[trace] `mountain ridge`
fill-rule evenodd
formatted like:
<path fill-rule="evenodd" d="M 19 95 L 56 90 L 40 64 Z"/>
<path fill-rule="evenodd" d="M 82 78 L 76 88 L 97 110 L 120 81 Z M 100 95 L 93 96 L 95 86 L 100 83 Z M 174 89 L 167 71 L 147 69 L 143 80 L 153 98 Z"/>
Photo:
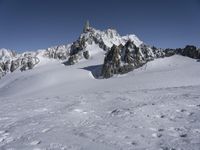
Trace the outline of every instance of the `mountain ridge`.
<path fill-rule="evenodd" d="M 120 36 L 117 31 L 113 29 L 109 29 L 102 31 L 101 31 L 89 26 L 86 32 L 81 33 L 78 39 L 75 41 L 69 44 L 64 44 L 50 47 L 46 49 L 41 49 L 34 51 L 29 51 L 20 53 L 16 53 L 15 51 L 7 49 L 4 48 L 0 49 L 0 77 L 4 76 L 6 74 L 14 71 L 20 68 L 21 72 L 26 70 L 31 69 L 39 63 L 38 61 L 42 61 L 44 58 L 47 59 L 57 59 L 63 61 L 67 61 L 67 60 L 70 56 L 70 54 L 75 52 L 78 44 L 78 46 L 80 46 L 78 42 L 83 39 L 86 39 L 86 45 L 80 50 L 86 49 L 90 46 L 94 44 L 94 43 L 104 50 L 106 51 L 111 48 L 112 45 L 115 44 L 119 45 L 120 44 L 124 44 L 128 40 L 135 40 L 138 46 L 143 42 L 138 39 L 135 35 Z M 90 50 L 92 55 L 92 50 Z M 79 58 L 77 59 L 83 59 L 81 58 L 83 57 Z"/>
<path fill-rule="evenodd" d="M 104 61 L 102 65 L 102 71 L 97 76 L 103 76 L 103 78 L 107 78 L 111 77 L 115 74 L 122 73 L 126 73 L 135 69 L 141 66 L 151 60 L 162 57 L 169 56 L 176 54 L 176 53 L 191 56 L 195 58 L 200 58 L 199 50 L 192 47 L 193 54 L 179 50 L 167 49 L 159 49 L 153 46 L 153 47 L 146 44 L 133 34 L 122 36 L 114 29 L 109 29 L 101 31 L 90 26 L 89 22 L 86 22 L 83 31 L 80 35 L 77 40 L 69 44 L 66 44 L 55 46 L 50 47 L 46 49 L 40 49 L 35 51 L 31 51 L 20 53 L 16 53 L 15 51 L 4 49 L 0 49 L 0 78 L 5 75 L 16 70 L 26 71 L 27 70 L 32 69 L 37 65 L 41 63 L 46 63 L 42 61 L 47 61 L 47 59 L 53 59 L 60 60 L 62 64 L 68 65 L 72 65 L 79 62 L 83 60 L 87 60 L 94 55 L 100 52 L 104 53 L 105 57 Z M 113 59 L 118 59 L 117 68 L 116 65 Z M 118 49 L 120 50 L 113 50 Z M 114 58 L 107 58 L 112 57 Z"/>

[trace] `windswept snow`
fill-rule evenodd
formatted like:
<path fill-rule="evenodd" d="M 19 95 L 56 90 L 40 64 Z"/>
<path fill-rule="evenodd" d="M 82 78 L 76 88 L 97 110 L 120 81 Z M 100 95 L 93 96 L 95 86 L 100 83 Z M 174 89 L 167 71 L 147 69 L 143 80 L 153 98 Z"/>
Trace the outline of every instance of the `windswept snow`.
<path fill-rule="evenodd" d="M 170 57 L 157 59 L 148 63 L 144 66 L 125 75 L 119 75 L 109 79 L 96 79 L 92 76 L 95 69 L 101 66 L 104 56 L 104 52 L 99 52 L 93 51 L 93 56 L 88 60 L 72 66 L 65 66 L 60 64 L 60 61 L 52 60 L 45 64 L 46 60 L 42 61 L 44 63 L 31 70 L 22 73 L 17 71 L 4 77 L 0 82 L 0 149 L 25 150 L 98 150 L 142 150 L 146 149 L 151 150 L 166 150 L 170 149 L 181 150 L 200 150 L 200 84 L 200 63 L 193 59 L 177 55 Z"/>

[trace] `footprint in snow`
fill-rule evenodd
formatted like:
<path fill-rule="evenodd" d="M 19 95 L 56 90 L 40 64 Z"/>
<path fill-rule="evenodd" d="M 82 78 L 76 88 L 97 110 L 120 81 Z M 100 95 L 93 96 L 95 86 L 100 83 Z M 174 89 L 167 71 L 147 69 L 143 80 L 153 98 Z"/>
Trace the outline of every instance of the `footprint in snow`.
<path fill-rule="evenodd" d="M 160 129 L 152 128 L 148 128 L 153 131 L 163 132 L 164 130 L 165 129 L 159 128 Z"/>
<path fill-rule="evenodd" d="M 1 139 L 0 137 L 0 143 L 4 141 L 6 139 L 2 137 Z"/>
<path fill-rule="evenodd" d="M 153 132 L 152 137 L 157 138 L 159 138 L 163 135 L 159 133 L 154 133 Z"/>
<path fill-rule="evenodd" d="M 3 142 L 9 143 L 13 141 L 14 141 L 13 137 L 10 136 L 10 132 L 9 134 L 8 131 L 0 131 L 0 135 L 1 139 L 0 137 L 0 143 Z"/>
<path fill-rule="evenodd" d="M 45 133 L 51 130 L 50 128 L 45 128 L 47 129 L 43 129 L 42 132 L 43 133 Z"/>
<path fill-rule="evenodd" d="M 40 144 L 42 142 L 40 141 L 33 141 L 29 144 L 33 146 Z"/>
<path fill-rule="evenodd" d="M 160 132 L 163 132 L 165 130 L 161 128 L 157 130 Z"/>
<path fill-rule="evenodd" d="M 167 116 L 163 115 L 156 115 L 157 118 L 165 118 Z"/>
<path fill-rule="evenodd" d="M 178 135 L 183 138 L 187 137 L 187 134 L 183 133 L 183 134 Z"/>
<path fill-rule="evenodd" d="M 81 109 L 74 109 L 73 111 L 77 113 L 78 113 L 86 114 L 89 113 Z"/>
<path fill-rule="evenodd" d="M 132 140 L 131 145 L 132 145 L 136 146 L 137 144 L 137 142 L 133 141 Z"/>
<path fill-rule="evenodd" d="M 200 129 L 194 129 L 193 132 L 195 133 L 199 133 L 200 135 Z"/>
<path fill-rule="evenodd" d="M 188 112 L 186 114 L 189 116 L 191 116 L 195 113 L 193 112 Z"/>
<path fill-rule="evenodd" d="M 148 128 L 153 131 L 157 131 L 157 129 L 155 128 Z"/>
<path fill-rule="evenodd" d="M 49 110 L 46 108 L 42 108 L 34 110 L 36 112 L 45 112 Z"/>
<path fill-rule="evenodd" d="M 181 110 L 176 110 L 176 112 L 186 112 L 186 110 L 184 109 L 179 109 Z"/>

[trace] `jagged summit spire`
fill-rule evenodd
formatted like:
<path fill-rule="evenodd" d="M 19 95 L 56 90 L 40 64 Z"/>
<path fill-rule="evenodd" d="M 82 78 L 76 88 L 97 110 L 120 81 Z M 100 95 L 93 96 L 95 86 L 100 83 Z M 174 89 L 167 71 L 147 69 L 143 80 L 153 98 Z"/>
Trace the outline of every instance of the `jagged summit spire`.
<path fill-rule="evenodd" d="M 88 20 L 85 22 L 85 24 L 83 30 L 84 34 L 85 33 L 90 30 L 90 24 Z"/>

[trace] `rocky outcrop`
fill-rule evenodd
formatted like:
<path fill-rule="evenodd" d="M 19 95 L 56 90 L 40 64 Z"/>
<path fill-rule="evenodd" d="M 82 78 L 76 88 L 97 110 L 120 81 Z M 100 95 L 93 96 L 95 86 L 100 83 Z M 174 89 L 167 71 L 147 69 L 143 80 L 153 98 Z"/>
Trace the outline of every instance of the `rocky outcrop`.
<path fill-rule="evenodd" d="M 95 49 L 93 53 L 93 48 L 100 48 L 104 50 L 102 52 L 106 54 L 102 67 L 101 71 L 101 75 L 103 78 L 107 78 L 111 77 L 116 74 L 123 74 L 131 71 L 135 69 L 156 58 L 168 57 L 177 54 L 197 59 L 200 59 L 200 51 L 196 46 L 189 45 L 182 49 L 167 49 L 163 50 L 155 47 L 151 47 L 143 43 L 137 36 L 133 35 L 120 36 L 116 30 L 112 29 L 101 31 L 91 27 L 88 21 L 87 21 L 83 29 L 83 33 L 79 37 L 78 39 L 71 44 L 66 45 L 62 45 L 48 48 L 44 50 L 39 50 L 35 52 L 26 52 L 21 54 L 17 54 L 12 51 L 4 49 L 0 49 L 0 77 L 10 72 L 13 72 L 18 69 L 22 71 L 32 69 L 40 62 L 39 58 L 47 58 L 61 60 L 66 65 L 73 65 L 83 59 L 90 60 L 91 55 L 99 53 Z"/>
<path fill-rule="evenodd" d="M 181 54 L 184 56 L 186 56 L 196 59 L 200 59 L 200 51 L 197 49 L 198 48 L 192 45 L 188 45 L 182 50 Z"/>
<path fill-rule="evenodd" d="M 104 78 L 108 78 L 113 76 L 113 75 L 118 73 L 120 66 L 120 61 L 121 57 L 120 54 L 120 49 L 115 45 L 113 45 L 110 51 L 109 50 L 104 60 L 104 62 L 102 70 L 102 75 Z"/>
<path fill-rule="evenodd" d="M 86 52 L 88 46 L 96 45 L 98 46 L 106 52 L 110 51 L 112 46 L 114 45 L 118 46 L 120 50 L 127 42 L 128 41 L 133 41 L 138 48 L 143 42 L 141 41 L 134 35 L 120 36 L 116 30 L 112 29 L 110 29 L 103 31 L 98 30 L 90 26 L 89 22 L 87 21 L 85 25 L 84 24 L 83 32 L 76 41 L 72 43 L 69 49 L 69 54 L 67 58 L 68 60 L 65 64 L 73 64 L 79 62 L 80 59 L 89 59 L 90 55 L 86 54 L 89 53 L 93 50 L 91 48 L 90 51 Z M 83 53 L 83 57 L 79 57 L 78 58 L 74 55 L 81 54 L 79 53 Z M 129 56 L 127 54 L 128 58 L 129 60 Z"/>
<path fill-rule="evenodd" d="M 0 58 L 0 78 L 9 73 L 11 73 L 18 69 L 18 68 L 22 71 L 28 70 L 29 69 L 33 69 L 35 65 L 37 65 L 39 62 L 39 58 L 34 55 L 36 55 L 35 53 L 27 52 L 21 54 L 17 54 L 12 51 L 4 49 L 0 52 L 1 53 Z"/>
<path fill-rule="evenodd" d="M 80 51 L 80 52 L 77 53 L 70 56 L 69 57 L 67 61 L 64 62 L 63 64 L 65 65 L 74 65 L 75 63 L 78 63 L 79 60 L 81 60 L 82 58 L 84 58 L 84 54 L 85 52 Z M 85 54 L 85 55 L 87 55 Z M 87 57 L 87 56 L 86 56 Z M 86 58 L 85 59 L 86 59 Z"/>
<path fill-rule="evenodd" d="M 70 55 L 74 55 L 85 49 L 85 38 L 84 37 L 74 42 L 73 43 L 71 46 L 70 53 Z"/>
<path fill-rule="evenodd" d="M 185 56 L 196 59 L 200 59 L 200 49 L 199 49 L 195 46 L 191 45 L 187 45 L 187 46 L 184 47 L 186 48 L 169 49 L 170 48 L 166 49 L 165 50 L 166 56 L 171 56 L 177 54 Z"/>
<path fill-rule="evenodd" d="M 122 49 L 124 52 L 124 61 L 125 63 L 130 65 L 131 64 L 135 65 L 133 66 L 137 66 L 142 63 L 143 63 L 144 59 L 143 56 L 144 56 L 141 51 L 141 49 L 134 44 L 135 43 L 129 40 L 125 45 L 123 49 Z"/>
<path fill-rule="evenodd" d="M 84 50 L 83 55 L 85 59 L 89 59 L 90 56 L 89 51 L 85 51 Z"/>
<path fill-rule="evenodd" d="M 78 56 L 77 55 L 73 55 L 71 56 L 70 56 L 68 60 L 65 64 L 66 65 L 73 65 L 77 62 Z"/>
<path fill-rule="evenodd" d="M 134 42 L 129 40 L 124 46 L 122 45 L 118 45 L 120 46 L 113 45 L 110 51 L 108 51 L 105 57 L 101 75 L 104 78 L 109 78 L 113 76 L 115 74 L 122 74 L 127 73 L 133 70 L 142 66 L 149 61 L 154 59 L 155 58 L 164 57 L 164 53 L 162 50 L 156 49 L 153 50 L 153 49 L 145 45 L 140 45 L 142 46 L 138 47 L 134 44 Z"/>
<path fill-rule="evenodd" d="M 166 57 L 170 57 L 176 54 L 176 50 L 172 49 L 168 49 L 170 48 L 164 50 L 165 54 Z"/>
<path fill-rule="evenodd" d="M 64 60 L 68 58 L 70 54 L 70 49 L 71 45 L 70 44 L 68 45 L 62 45 L 49 48 L 43 51 L 43 56 L 48 58 L 57 59 Z M 40 53 L 39 51 L 38 53 Z"/>
<path fill-rule="evenodd" d="M 19 68 L 20 64 L 18 60 L 12 60 L 11 63 L 10 71 L 13 72 L 18 68 Z"/>

